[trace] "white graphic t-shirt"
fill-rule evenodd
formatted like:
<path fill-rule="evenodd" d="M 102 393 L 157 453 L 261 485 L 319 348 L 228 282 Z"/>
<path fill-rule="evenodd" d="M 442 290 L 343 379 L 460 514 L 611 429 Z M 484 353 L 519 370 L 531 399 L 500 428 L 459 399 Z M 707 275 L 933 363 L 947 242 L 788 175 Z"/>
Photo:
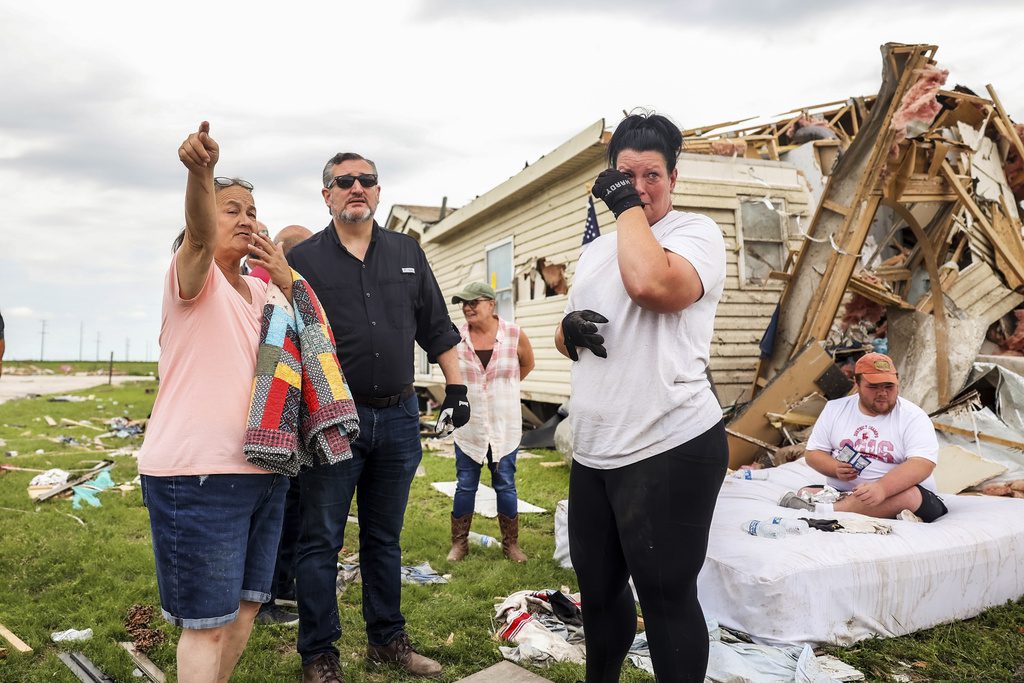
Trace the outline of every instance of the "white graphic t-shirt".
<path fill-rule="evenodd" d="M 878 480 L 895 467 L 911 457 L 921 457 L 937 464 L 938 444 L 933 425 L 927 415 L 920 407 L 900 397 L 891 412 L 884 415 L 870 416 L 863 413 L 859 405 L 859 398 L 857 394 L 828 402 L 816 422 L 807 445 L 807 450 L 817 450 L 830 453 L 835 457 L 843 446 L 848 445 L 871 462 L 854 481 L 842 481 L 828 476 L 827 483 L 838 490 L 851 491 L 862 483 Z M 935 492 L 934 478 L 930 475 L 920 486 Z"/>

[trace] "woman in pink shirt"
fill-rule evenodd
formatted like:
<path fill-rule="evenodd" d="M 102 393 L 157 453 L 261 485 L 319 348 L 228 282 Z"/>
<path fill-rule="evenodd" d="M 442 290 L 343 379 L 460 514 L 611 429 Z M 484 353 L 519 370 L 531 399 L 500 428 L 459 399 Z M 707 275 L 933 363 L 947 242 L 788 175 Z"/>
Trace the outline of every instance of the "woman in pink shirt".
<path fill-rule="evenodd" d="M 247 463 L 242 448 L 255 368 L 267 285 L 258 279 L 240 275 L 240 261 L 248 254 L 251 263 L 264 267 L 289 298 L 292 278 L 281 251 L 256 231 L 256 212 L 250 182 L 213 176 L 220 151 L 205 122 L 180 145 L 179 158 L 188 170 L 185 203 L 186 226 L 174 244 L 175 252 L 165 279 L 160 339 L 160 387 L 139 459 L 143 498 L 150 516 L 162 613 L 168 621 L 183 628 L 177 650 L 177 677 L 180 682 L 227 680 L 246 645 L 258 607 L 269 599 L 288 479 Z"/>

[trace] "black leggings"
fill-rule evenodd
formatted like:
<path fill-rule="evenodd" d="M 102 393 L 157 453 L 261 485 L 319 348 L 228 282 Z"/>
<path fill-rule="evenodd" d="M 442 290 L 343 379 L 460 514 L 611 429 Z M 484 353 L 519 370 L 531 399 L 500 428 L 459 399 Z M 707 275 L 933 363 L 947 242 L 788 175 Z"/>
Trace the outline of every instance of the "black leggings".
<path fill-rule="evenodd" d="M 709 648 L 705 618 L 697 598 L 697 577 L 706 556 L 708 535 L 716 500 L 729 461 L 724 427 L 721 422 L 703 434 L 668 451 L 621 468 L 603 470 L 590 468 L 573 461 L 570 478 L 568 525 L 571 558 L 579 582 L 587 650 L 585 683 L 613 683 L 619 680 L 620 669 L 635 635 L 636 610 L 628 579 L 633 578 L 643 613 L 655 673 L 659 683 L 683 681 L 704 682 Z"/>

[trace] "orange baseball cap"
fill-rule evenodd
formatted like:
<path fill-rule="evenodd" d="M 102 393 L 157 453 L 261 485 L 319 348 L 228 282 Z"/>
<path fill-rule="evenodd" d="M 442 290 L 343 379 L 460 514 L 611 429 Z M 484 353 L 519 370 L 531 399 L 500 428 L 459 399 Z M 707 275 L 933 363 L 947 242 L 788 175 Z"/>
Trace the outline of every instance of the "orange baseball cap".
<path fill-rule="evenodd" d="M 898 377 L 894 363 L 889 356 L 879 353 L 872 352 L 864 355 L 856 362 L 855 373 L 861 375 L 868 381 L 875 384 L 886 383 L 897 383 Z"/>

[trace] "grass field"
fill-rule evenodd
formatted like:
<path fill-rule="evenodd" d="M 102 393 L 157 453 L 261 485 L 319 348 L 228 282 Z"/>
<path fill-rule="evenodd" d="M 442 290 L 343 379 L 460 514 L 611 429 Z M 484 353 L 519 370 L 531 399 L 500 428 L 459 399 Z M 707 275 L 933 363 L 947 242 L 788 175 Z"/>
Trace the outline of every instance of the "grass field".
<path fill-rule="evenodd" d="M 139 491 L 101 493 L 102 507 L 73 510 L 66 498 L 33 504 L 25 493 L 32 472 L 8 471 L 0 475 L 0 622 L 36 650 L 23 656 L 1 641 L 10 653 L 0 661 L 0 683 L 77 680 L 56 657 L 59 650 L 80 650 L 116 681 L 132 681 L 133 664 L 116 642 L 129 639 L 122 622 L 133 603 L 159 607 L 147 519 Z M 491 638 L 493 602 L 515 590 L 566 587 L 576 590 L 575 575 L 551 561 L 554 546 L 552 515 L 522 515 L 521 544 L 531 559 L 525 566 L 505 562 L 498 548 L 474 548 L 466 562 L 447 563 L 450 500 L 432 490 L 428 482 L 454 479 L 454 461 L 427 453 L 423 462 L 428 475 L 414 480 L 403 539 L 403 557 L 406 565 L 429 561 L 438 572 L 453 574 L 450 585 L 404 587 L 403 607 L 412 637 L 422 651 L 447 666 L 443 681 L 454 681 L 500 661 L 499 644 Z M 1024 681 L 1024 602 L 987 611 L 977 618 L 901 638 L 862 642 L 851 648 L 827 648 L 830 653 L 861 669 L 871 680 L 891 681 L 893 672 L 906 674 L 913 681 Z M 120 387 L 101 386 L 78 393 L 97 397 L 94 403 L 49 403 L 43 397 L 0 404 L 0 438 L 23 455 L 0 462 L 26 468 L 88 468 L 105 454 L 52 442 L 50 438 L 62 435 L 90 441 L 95 431 L 60 424 L 61 417 L 94 422 L 117 414 L 142 419 L 152 407 L 154 381 Z M 302 675 L 292 628 L 258 626 L 233 678 L 234 682 L 298 681 Z M 340 599 L 344 633 L 340 645 L 346 682 L 412 681 L 393 670 L 367 671 L 362 660 L 365 642 L 360 611 L 360 587 L 355 584 Z M 552 511 L 567 490 L 568 468 L 539 466 L 543 460 L 560 460 L 552 451 L 542 459 L 521 460 L 518 477 L 520 497 Z M 177 631 L 158 618 L 151 624 L 167 634 L 167 642 L 152 651 L 149 657 L 168 674 L 173 674 Z M 58 645 L 50 642 L 51 631 L 90 627 L 96 635 L 88 642 Z M 561 664 L 540 673 L 555 682 L 568 683 L 583 678 L 582 667 Z M 137 474 L 134 459 L 120 456 L 111 474 L 117 483 L 131 482 Z M 499 537 L 496 521 L 477 517 L 473 530 Z M 627 664 L 622 681 L 653 680 Z M 140 443 L 137 439 L 106 439 L 111 447 Z M 359 550 L 353 528 L 346 543 L 349 553 Z M 51 416 L 59 426 L 48 427 L 42 416 Z"/>

